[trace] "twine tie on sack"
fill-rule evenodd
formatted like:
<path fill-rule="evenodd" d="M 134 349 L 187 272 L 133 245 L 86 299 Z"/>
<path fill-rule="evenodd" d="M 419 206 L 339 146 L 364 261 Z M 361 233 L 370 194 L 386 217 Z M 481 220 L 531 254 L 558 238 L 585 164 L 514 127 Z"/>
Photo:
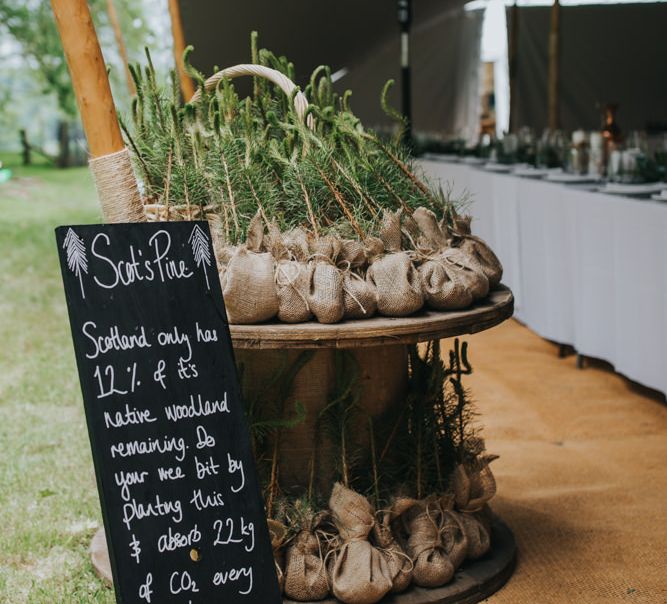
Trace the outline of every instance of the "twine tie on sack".
<path fill-rule="evenodd" d="M 282 266 L 281 263 L 277 263 L 277 267 L 274 280 L 276 285 L 285 286 L 289 286 L 297 295 L 301 299 L 305 306 L 307 311 L 311 313 L 311 310 L 307 299 L 299 290 L 295 285 L 296 282 L 299 275 L 297 274 L 294 278 L 290 277 Z M 280 273 L 285 277 L 285 281 L 279 280 L 278 273 Z M 290 253 L 290 257 L 294 255 Z"/>
<path fill-rule="evenodd" d="M 392 558 L 404 558 L 410 565 L 409 571 L 405 571 L 401 570 L 401 572 L 412 572 L 414 568 L 414 562 L 411 557 L 402 550 L 398 551 L 395 549 L 381 547 L 375 546 L 376 549 L 381 552 L 388 555 Z"/>
<path fill-rule="evenodd" d="M 364 314 L 367 314 L 367 311 L 359 299 L 352 292 L 345 284 L 343 281 L 343 291 L 349 295 L 359 307 Z M 342 269 L 344 275 L 348 275 L 353 278 L 355 278 L 362 282 L 366 282 L 363 278 L 351 270 L 351 262 L 347 260 L 343 262 L 349 265 L 344 269 Z"/>

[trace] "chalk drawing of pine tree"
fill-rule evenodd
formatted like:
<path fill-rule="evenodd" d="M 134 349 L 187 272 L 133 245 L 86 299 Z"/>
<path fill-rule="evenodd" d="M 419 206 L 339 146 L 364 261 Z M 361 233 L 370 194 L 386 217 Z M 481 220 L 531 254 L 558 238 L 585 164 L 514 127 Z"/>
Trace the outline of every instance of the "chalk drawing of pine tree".
<path fill-rule="evenodd" d="M 87 274 L 88 270 L 85 244 L 82 239 L 69 227 L 63 243 L 63 247 L 66 251 L 67 263 L 69 268 L 79 280 L 81 289 L 82 297 L 85 298 L 85 294 L 82 279 L 82 272 Z"/>
<path fill-rule="evenodd" d="M 192 251 L 196 265 L 199 267 L 203 268 L 207 286 L 210 291 L 210 286 L 207 273 L 206 266 L 211 266 L 211 257 L 209 249 L 209 239 L 203 231 L 198 225 L 195 225 L 190 236 L 188 241 L 191 243 Z"/>

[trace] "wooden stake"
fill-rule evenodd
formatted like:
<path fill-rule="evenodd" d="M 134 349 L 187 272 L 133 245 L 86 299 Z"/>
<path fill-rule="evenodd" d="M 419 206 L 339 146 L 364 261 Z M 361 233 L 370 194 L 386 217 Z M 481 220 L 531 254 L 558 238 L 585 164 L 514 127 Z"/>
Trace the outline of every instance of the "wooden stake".
<path fill-rule="evenodd" d="M 76 98 L 91 154 L 95 158 L 121 151 L 125 147 L 122 137 L 103 58 L 87 2 L 83 0 L 50 0 L 71 76 Z"/>
<path fill-rule="evenodd" d="M 510 31 L 508 55 L 509 65 L 510 95 L 510 112 L 509 131 L 513 132 L 519 127 L 518 120 L 518 90 L 517 90 L 519 29 L 519 8 L 516 0 L 510 12 Z"/>
<path fill-rule="evenodd" d="M 169 0 L 169 11 L 171 20 L 173 40 L 174 56 L 179 77 L 181 90 L 185 101 L 189 101 L 195 93 L 195 88 L 191 78 L 186 74 L 183 56 L 186 46 L 178 0 Z"/>
<path fill-rule="evenodd" d="M 122 60 L 126 78 L 127 85 L 130 96 L 134 96 L 136 92 L 134 81 L 129 70 L 129 60 L 126 47 L 122 33 L 118 16 L 113 0 L 107 0 L 107 11 L 117 44 L 119 53 Z"/>
<path fill-rule="evenodd" d="M 550 130 L 556 130 L 560 127 L 559 104 L 560 57 L 560 13 L 561 9 L 559 0 L 554 0 L 551 11 L 551 27 L 549 36 L 548 57 L 549 62 L 548 81 L 548 125 Z"/>

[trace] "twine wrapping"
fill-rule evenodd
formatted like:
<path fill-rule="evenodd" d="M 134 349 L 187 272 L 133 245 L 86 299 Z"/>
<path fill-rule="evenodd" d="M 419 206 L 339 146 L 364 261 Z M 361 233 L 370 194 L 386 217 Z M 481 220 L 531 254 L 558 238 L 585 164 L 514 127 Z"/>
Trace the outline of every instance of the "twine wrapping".
<path fill-rule="evenodd" d="M 145 222 L 142 200 L 137 185 L 128 149 L 124 148 L 120 151 L 100 157 L 90 159 L 89 164 L 95 183 L 105 222 L 110 223 Z"/>

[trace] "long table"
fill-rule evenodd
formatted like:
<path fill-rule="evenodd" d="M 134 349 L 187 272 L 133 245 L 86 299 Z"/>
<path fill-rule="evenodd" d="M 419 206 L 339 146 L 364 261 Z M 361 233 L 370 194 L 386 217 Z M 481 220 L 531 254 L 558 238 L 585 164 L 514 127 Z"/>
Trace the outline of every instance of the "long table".
<path fill-rule="evenodd" d="M 505 266 L 503 281 L 514 291 L 516 317 L 541 336 L 559 343 L 572 345 L 580 354 L 605 360 L 630 379 L 667 394 L 667 203 L 607 195 L 573 186 L 491 172 L 464 164 L 422 160 L 420 164 L 428 178 L 439 183 L 455 197 L 468 196 L 470 200 L 469 212 L 473 215 L 473 231 L 491 245 Z"/>

